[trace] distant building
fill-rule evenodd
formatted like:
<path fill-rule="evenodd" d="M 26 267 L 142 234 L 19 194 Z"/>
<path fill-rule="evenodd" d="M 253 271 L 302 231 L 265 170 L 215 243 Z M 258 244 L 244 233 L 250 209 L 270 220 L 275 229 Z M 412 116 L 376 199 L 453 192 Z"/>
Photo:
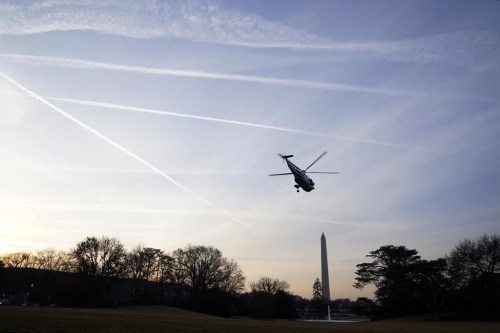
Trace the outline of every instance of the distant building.
<path fill-rule="evenodd" d="M 326 238 L 324 234 L 325 233 L 322 233 L 321 240 L 321 262 L 322 292 L 323 300 L 328 301 L 330 301 L 330 294 L 329 279 L 328 262 L 327 253 Z"/>

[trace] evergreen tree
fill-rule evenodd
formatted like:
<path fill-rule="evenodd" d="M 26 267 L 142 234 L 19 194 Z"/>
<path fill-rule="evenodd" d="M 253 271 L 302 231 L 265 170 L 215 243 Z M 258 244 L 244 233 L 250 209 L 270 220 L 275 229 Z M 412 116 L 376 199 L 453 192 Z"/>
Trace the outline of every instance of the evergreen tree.
<path fill-rule="evenodd" d="M 313 296 L 311 304 L 312 309 L 311 309 L 316 317 L 323 317 L 324 313 L 324 308 L 325 308 L 323 300 L 322 287 L 322 285 L 318 277 L 317 277 L 314 282 L 313 287 Z"/>
<path fill-rule="evenodd" d="M 322 299 L 322 285 L 318 277 L 317 277 L 313 285 L 313 301 L 321 301 Z"/>

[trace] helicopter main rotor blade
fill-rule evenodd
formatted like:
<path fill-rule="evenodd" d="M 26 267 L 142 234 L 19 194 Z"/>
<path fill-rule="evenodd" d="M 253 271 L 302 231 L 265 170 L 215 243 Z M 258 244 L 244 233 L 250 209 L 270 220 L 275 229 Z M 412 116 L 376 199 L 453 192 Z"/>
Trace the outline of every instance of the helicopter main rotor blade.
<path fill-rule="evenodd" d="M 279 174 L 269 174 L 269 176 L 275 176 L 288 175 L 292 175 L 292 173 L 281 173 Z"/>
<path fill-rule="evenodd" d="M 306 171 L 320 159 L 327 153 L 326 151 L 324 152 L 313 162 L 303 171 Z"/>
<path fill-rule="evenodd" d="M 339 174 L 339 172 L 306 172 L 309 174 L 314 174 L 312 173 L 317 174 Z"/>

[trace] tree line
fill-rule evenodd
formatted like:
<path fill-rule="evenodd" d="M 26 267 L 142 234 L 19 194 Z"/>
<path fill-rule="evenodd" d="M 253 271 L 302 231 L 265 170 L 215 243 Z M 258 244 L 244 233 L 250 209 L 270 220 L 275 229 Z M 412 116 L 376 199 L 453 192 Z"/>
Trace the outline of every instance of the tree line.
<path fill-rule="evenodd" d="M 317 277 L 312 286 L 312 299 L 306 300 L 289 292 L 290 285 L 285 281 L 265 276 L 249 283 L 250 292 L 245 291 L 245 277 L 242 270 L 234 260 L 224 257 L 219 250 L 211 246 L 188 245 L 168 253 L 160 249 L 138 245 L 128 252 L 118 239 L 107 237 L 87 237 L 68 252 L 52 249 L 46 249 L 35 253 L 19 252 L 0 255 L 0 297 L 5 298 L 7 294 L 16 303 L 35 302 L 44 305 L 54 304 L 64 306 L 111 306 L 131 304 L 159 304 L 175 306 L 216 315 L 229 316 L 239 315 L 266 318 L 326 317 L 327 305 L 335 312 L 350 312 L 376 318 L 391 317 L 426 311 L 433 313 L 436 319 L 440 319 L 443 312 L 464 313 L 490 318 L 500 319 L 500 236 L 495 234 L 481 236 L 475 240 L 465 239 L 452 249 L 450 253 L 442 258 L 427 260 L 421 258 L 417 250 L 401 245 L 386 245 L 370 252 L 367 256 L 371 261 L 356 265 L 354 288 L 361 289 L 370 284 L 375 285 L 375 299 L 360 298 L 354 302 L 347 299 L 324 301 L 322 294 L 321 282 Z"/>
<path fill-rule="evenodd" d="M 425 260 L 420 257 L 417 250 L 401 246 L 387 245 L 371 252 L 366 256 L 373 261 L 356 265 L 354 288 L 361 289 L 367 285 L 372 284 L 376 287 L 375 296 L 380 306 L 377 310 L 380 316 L 396 316 L 408 313 L 417 312 L 423 307 L 434 314 L 436 319 L 440 320 L 443 310 L 458 313 L 468 313 L 480 317 L 500 319 L 500 236 L 495 234 L 481 236 L 476 240 L 465 239 L 455 246 L 449 254 L 444 257 L 433 260 Z"/>
<path fill-rule="evenodd" d="M 238 292 L 244 289 L 245 278 L 242 271 L 234 260 L 223 257 L 219 250 L 211 246 L 199 246 L 189 245 L 183 249 L 178 249 L 169 254 L 160 249 L 138 245 L 129 252 L 126 251 L 122 243 L 115 238 L 104 236 L 100 238 L 94 237 L 88 237 L 83 241 L 78 243 L 75 248 L 67 252 L 49 248 L 32 254 L 27 252 L 19 252 L 6 254 L 0 257 L 5 267 L 12 268 L 27 268 L 74 273 L 96 277 L 107 278 L 125 278 L 137 280 L 146 280 L 154 282 L 163 282 L 190 285 L 196 294 L 208 289 L 214 288 L 229 292 Z"/>
<path fill-rule="evenodd" d="M 168 253 L 160 249 L 138 245 L 130 251 L 126 251 L 122 243 L 117 238 L 104 237 L 87 237 L 68 252 L 49 248 L 35 253 L 21 252 L 11 253 L 0 256 L 0 268 L 5 267 L 3 275 L 0 279 L 0 294 L 18 295 L 16 302 L 21 303 L 31 302 L 75 306 L 109 306 L 125 304 L 163 304 L 183 307 L 197 311 L 221 315 L 232 315 L 238 312 L 259 317 L 295 317 L 294 296 L 288 293 L 289 283 L 275 278 L 263 277 L 256 281 L 250 283 L 251 293 L 244 293 L 246 278 L 238 264 L 232 259 L 224 257 L 219 249 L 211 246 L 190 245 Z M 288 303 L 287 309 L 294 309 L 288 313 L 276 313 L 275 308 L 282 307 Z M 57 283 L 43 283 L 48 280 Z"/>

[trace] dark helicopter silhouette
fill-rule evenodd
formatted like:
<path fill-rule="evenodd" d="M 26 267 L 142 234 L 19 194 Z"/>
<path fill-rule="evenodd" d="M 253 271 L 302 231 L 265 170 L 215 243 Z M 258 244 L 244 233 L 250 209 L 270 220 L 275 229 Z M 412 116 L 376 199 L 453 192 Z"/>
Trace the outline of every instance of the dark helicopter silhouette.
<path fill-rule="evenodd" d="M 308 172 L 306 171 L 328 152 L 325 151 L 313 162 L 305 169 L 303 170 L 298 167 L 288 159 L 295 155 L 289 155 L 277 154 L 284 160 L 285 160 L 291 172 L 287 173 L 271 174 L 268 176 L 294 175 L 294 179 L 296 183 L 294 186 L 297 190 L 298 193 L 301 187 L 304 191 L 309 192 L 315 188 L 314 186 L 315 184 L 312 179 L 308 177 L 306 173 L 329 174 L 337 174 L 340 172 Z"/>

